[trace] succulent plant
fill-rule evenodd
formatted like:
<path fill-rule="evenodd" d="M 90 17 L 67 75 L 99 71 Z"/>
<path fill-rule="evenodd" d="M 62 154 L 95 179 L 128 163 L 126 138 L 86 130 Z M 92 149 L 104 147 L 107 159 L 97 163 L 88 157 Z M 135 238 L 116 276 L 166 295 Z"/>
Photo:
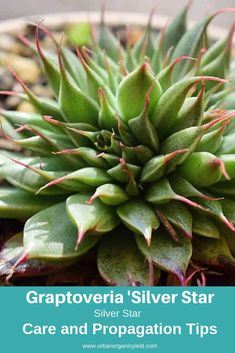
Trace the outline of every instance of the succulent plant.
<path fill-rule="evenodd" d="M 17 147 L 18 151 L 1 151 L 0 175 L 8 184 L 0 188 L 0 217 L 26 220 L 23 231 L 12 238 L 3 246 L 2 255 L 12 264 L 11 275 L 21 268 L 21 275 L 46 273 L 63 268 L 78 261 L 86 253 L 95 247 L 99 272 L 107 283 L 113 285 L 145 285 L 158 283 L 162 271 L 168 274 L 168 285 L 175 283 L 188 284 L 194 274 L 199 273 L 203 285 L 207 267 L 222 273 L 234 271 L 235 265 L 235 137 L 235 113 L 230 105 L 227 111 L 225 101 L 233 89 L 228 83 L 234 26 L 224 39 L 211 43 L 206 34 L 207 27 L 217 14 L 234 9 L 225 9 L 205 18 L 188 31 L 186 24 L 187 7 L 173 19 L 170 24 L 158 33 L 152 28 L 150 21 L 140 39 L 132 46 L 130 42 L 130 29 L 126 33 L 125 44 L 121 44 L 111 30 L 102 22 L 97 37 L 91 25 L 91 48 L 83 47 L 73 51 L 57 43 L 50 32 L 40 24 L 35 28 L 35 44 L 23 39 L 37 55 L 42 65 L 47 81 L 53 92 L 54 98 L 37 97 L 11 68 L 13 74 L 22 87 L 24 93 L 13 93 L 30 102 L 38 112 L 1 111 L 3 136 Z M 40 30 L 49 36 L 55 48 L 53 53 L 40 47 L 39 36 Z"/>

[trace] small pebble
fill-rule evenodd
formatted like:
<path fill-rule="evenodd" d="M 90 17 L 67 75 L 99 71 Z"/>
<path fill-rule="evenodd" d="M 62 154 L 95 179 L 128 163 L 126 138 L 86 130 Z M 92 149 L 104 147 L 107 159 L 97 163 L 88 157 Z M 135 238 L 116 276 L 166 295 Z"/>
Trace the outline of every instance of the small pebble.
<path fill-rule="evenodd" d="M 13 68 L 20 76 L 24 81 L 31 84 L 36 83 L 40 75 L 40 70 L 37 64 L 34 60 L 27 58 L 15 55 L 16 54 L 9 54 L 2 52 L 0 52 L 0 65 L 2 65 L 6 66 L 11 65 Z"/>
<path fill-rule="evenodd" d="M 7 90 L 7 91 L 12 89 L 14 82 L 14 80 L 10 72 L 6 69 L 2 67 L 0 67 L 0 90 Z"/>
<path fill-rule="evenodd" d="M 48 86 L 42 85 L 44 86 L 40 85 L 36 85 L 32 87 L 33 92 L 38 96 L 50 98 L 53 97 L 53 94 L 51 90 Z"/>
<path fill-rule="evenodd" d="M 12 35 L 5 33 L 4 33 L 0 35 L 0 50 L 1 50 L 12 53 L 18 54 L 21 52 L 22 48 L 22 47 L 19 41 L 15 40 L 17 39 L 12 36 Z"/>
<path fill-rule="evenodd" d="M 22 102 L 18 105 L 17 110 L 17 111 L 24 112 L 29 112 L 29 113 L 37 111 L 35 109 L 31 103 L 26 101 L 20 101 Z"/>
<path fill-rule="evenodd" d="M 8 109 L 13 110 L 17 109 L 18 105 L 20 104 L 21 100 L 19 97 L 15 96 L 8 96 L 5 101 L 5 109 Z"/>

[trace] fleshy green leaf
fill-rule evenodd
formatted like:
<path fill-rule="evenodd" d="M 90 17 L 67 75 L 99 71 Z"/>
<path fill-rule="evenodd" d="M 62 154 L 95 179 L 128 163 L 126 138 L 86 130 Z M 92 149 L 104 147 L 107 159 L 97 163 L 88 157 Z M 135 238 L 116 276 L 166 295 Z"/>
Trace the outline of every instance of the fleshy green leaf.
<path fill-rule="evenodd" d="M 188 157 L 184 163 L 180 166 L 179 171 L 182 176 L 196 187 L 206 187 L 212 185 L 216 183 L 220 180 L 222 176 L 222 172 L 221 165 L 218 163 L 219 159 L 211 153 L 205 152 L 195 152 Z"/>
<path fill-rule="evenodd" d="M 218 239 L 220 238 L 220 234 L 219 230 L 216 225 L 212 218 L 209 218 L 208 216 L 198 213 L 194 213 L 193 216 L 193 233 L 202 236 L 211 238 Z"/>
<path fill-rule="evenodd" d="M 67 213 L 73 224 L 77 226 L 78 230 L 77 241 L 78 250 L 80 245 L 80 243 L 84 237 L 86 233 L 99 234 L 107 233 L 113 229 L 118 225 L 119 221 L 117 217 L 114 209 L 104 204 L 98 199 L 94 200 L 92 204 L 88 204 L 88 201 L 92 195 L 81 193 L 69 197 L 66 202 Z"/>
<path fill-rule="evenodd" d="M 99 88 L 100 105 L 101 107 L 99 113 L 99 124 L 101 127 L 102 128 L 107 129 L 112 131 L 112 129 L 116 129 L 118 124 L 116 113 L 109 103 L 102 88 Z"/>
<path fill-rule="evenodd" d="M 187 152 L 187 150 L 180 150 L 169 154 L 161 156 L 162 155 L 154 157 L 147 162 L 144 167 L 141 174 L 141 181 L 144 182 L 152 182 L 157 180 L 171 171 L 172 171 L 179 161 L 179 155 L 181 155 Z"/>
<path fill-rule="evenodd" d="M 0 276 L 7 276 L 9 275 L 14 278 L 17 277 L 24 277 L 39 276 L 51 274 L 58 271 L 71 264 L 74 261 L 58 262 L 54 262 L 42 260 L 32 259 L 27 260 L 17 266 L 14 266 L 21 257 L 23 252 L 23 233 L 18 233 L 5 242 L 1 249 L 0 254 Z"/>
<path fill-rule="evenodd" d="M 46 76 L 49 84 L 53 91 L 56 97 L 58 97 L 59 92 L 60 88 L 60 74 L 58 66 L 54 61 L 55 60 L 51 60 L 50 56 L 46 56 L 48 55 L 41 49 L 39 39 L 39 27 L 36 28 L 35 39 L 36 47 Z"/>
<path fill-rule="evenodd" d="M 176 193 L 185 197 L 198 197 L 204 199 L 213 199 L 208 195 L 203 193 L 199 190 L 194 187 L 194 186 L 181 176 L 175 173 L 170 175 L 169 178 L 170 183 L 173 189 Z"/>
<path fill-rule="evenodd" d="M 220 201 L 222 206 L 223 211 L 226 217 L 234 224 L 235 224 L 235 201 L 231 199 L 227 198 L 224 199 Z"/>
<path fill-rule="evenodd" d="M 111 234 L 104 237 L 100 244 L 98 252 L 98 268 L 101 275 L 108 284 L 120 286 L 135 285 L 149 285 L 150 280 L 148 265 L 144 257 L 140 252 L 132 235 L 127 232 L 123 233 L 123 230 L 120 229 Z M 155 269 L 155 280 L 159 278 L 160 272 Z"/>
<path fill-rule="evenodd" d="M 169 48 L 174 47 L 175 47 L 183 36 L 187 29 L 186 26 L 186 18 L 188 10 L 188 6 L 187 6 L 172 19 L 170 23 L 167 27 L 164 33 L 163 44 L 163 48 L 162 48 L 164 56 L 166 54 Z"/>
<path fill-rule="evenodd" d="M 204 207 L 203 211 L 206 215 L 207 214 L 214 216 L 227 226 L 227 228 L 234 232 L 235 234 L 235 227 L 232 222 L 229 221 L 229 219 L 227 219 L 223 212 L 221 201 L 216 200 L 212 200 L 200 199 L 200 201 L 198 203 Z"/>
<path fill-rule="evenodd" d="M 98 107 L 96 103 L 88 96 L 84 93 L 82 91 L 71 79 L 66 72 L 61 57 L 60 58 L 60 65 L 61 77 L 59 97 L 59 102 L 60 108 L 64 115 L 67 121 L 72 122 L 82 122 L 86 123 L 97 126 L 98 114 Z"/>
<path fill-rule="evenodd" d="M 138 142 L 148 147 L 152 150 L 154 151 L 158 151 L 159 147 L 159 141 L 156 130 L 155 129 L 152 123 L 149 118 L 148 110 L 149 106 L 149 99 L 147 96 L 144 109 L 138 117 L 129 120 L 129 125 L 132 133 Z"/>
<path fill-rule="evenodd" d="M 43 170 L 42 171 L 41 175 L 37 173 L 30 169 L 26 168 L 22 165 L 17 164 L 14 162 L 5 158 L 5 162 L 0 167 L 0 175 L 11 184 L 24 190 L 32 193 L 36 193 L 38 189 L 42 187 L 49 178 L 45 178 L 42 174 L 48 176 L 55 177 L 55 172 L 50 173 Z M 34 167 L 37 166 L 40 171 L 40 161 L 43 165 L 43 159 L 41 161 L 37 158 L 26 157 L 20 159 L 20 161 L 36 169 L 38 169 Z M 47 194 L 54 195 L 67 193 L 63 189 L 56 187 L 58 186 L 54 186 L 49 189 L 43 190 L 42 194 Z M 58 171 L 57 176 L 58 176 Z"/>
<path fill-rule="evenodd" d="M 156 215 L 153 210 L 149 204 L 141 200 L 131 200 L 122 205 L 117 208 L 117 213 L 120 218 L 125 225 L 131 230 L 139 234 L 141 234 L 145 237 L 146 241 L 150 246 L 151 240 L 152 232 L 159 227 L 160 223 Z"/>
<path fill-rule="evenodd" d="M 179 278 L 182 285 L 185 285 L 185 277 L 187 268 L 191 259 L 192 251 L 191 241 L 185 237 L 181 235 L 181 244 L 175 242 L 164 230 L 161 229 L 153 234 L 152 243 L 150 247 L 148 247 L 142 237 L 138 236 L 137 239 L 137 243 L 140 250 L 144 256 L 152 258 L 153 263 L 158 267 L 163 270 L 175 274 Z"/>
<path fill-rule="evenodd" d="M 187 208 L 187 207 L 182 204 L 182 203 L 176 201 L 172 201 L 167 204 L 161 206 L 157 208 L 167 219 L 168 221 L 180 229 L 188 238 L 192 238 L 192 226 L 193 220 L 191 214 Z"/>
<path fill-rule="evenodd" d="M 129 198 L 125 191 L 119 186 L 114 184 L 103 184 L 97 188 L 95 192 L 90 199 L 89 202 L 90 203 L 97 198 L 99 198 L 104 204 L 112 206 L 116 206 L 121 204 L 127 201 Z"/>
<path fill-rule="evenodd" d="M 235 179 L 235 154 L 228 154 L 220 156 L 220 159 L 223 161 L 225 169 L 231 179 Z"/>
<path fill-rule="evenodd" d="M 157 129 L 157 132 L 162 136 L 166 136 L 170 128 L 175 124 L 177 120 L 177 116 L 181 109 L 188 93 L 191 87 L 203 79 L 200 77 L 187 77 L 174 84 L 164 92 L 160 98 L 158 103 L 155 108 L 152 115 L 151 119 L 154 125 Z"/>
<path fill-rule="evenodd" d="M 186 32 L 182 37 L 178 43 L 175 49 L 173 55 L 173 59 L 183 55 L 188 55 L 192 57 L 197 58 L 200 50 L 203 46 L 203 42 L 205 34 L 205 30 L 214 16 L 210 16 L 203 18 L 200 22 L 196 23 L 194 27 Z M 184 77 L 186 73 L 190 70 L 192 64 L 188 62 L 182 63 L 176 68 L 174 77 L 178 79 Z"/>
<path fill-rule="evenodd" d="M 232 133 L 228 135 L 222 137 L 222 139 L 220 147 L 217 151 L 218 156 L 219 155 L 228 154 L 234 154 L 235 152 L 235 133 Z"/>
<path fill-rule="evenodd" d="M 124 182 L 125 183 L 129 181 L 131 177 L 132 176 L 137 177 L 140 172 L 141 168 L 140 167 L 129 163 L 123 164 L 122 165 L 121 163 L 116 166 L 108 170 L 107 172 L 111 177 L 120 182 Z"/>
<path fill-rule="evenodd" d="M 176 118 L 176 120 L 171 129 L 171 132 L 175 132 L 189 127 L 194 126 L 200 125 L 202 120 L 205 108 L 204 103 L 204 86 L 203 86 L 198 96 L 199 97 L 194 97 L 186 98 Z"/>
<path fill-rule="evenodd" d="M 218 270 L 222 270 L 229 273 L 235 273 L 235 259 L 232 255 L 226 242 L 223 238 L 219 239 L 212 239 L 198 236 L 194 238 L 193 243 L 193 260 L 205 266 L 209 266 Z"/>
<path fill-rule="evenodd" d="M 93 187 L 99 186 L 110 181 L 110 177 L 106 172 L 101 169 L 93 167 L 88 167 L 86 168 L 82 168 L 78 170 L 68 174 L 61 176 L 58 178 L 54 177 L 50 182 L 42 187 L 38 192 L 40 192 L 45 189 L 52 186 L 59 185 L 66 190 L 73 191 L 85 191 L 89 190 Z"/>
<path fill-rule="evenodd" d="M 117 62 L 118 58 L 118 51 L 120 47 L 120 45 L 117 39 L 113 34 L 109 28 L 103 23 L 101 23 L 99 34 L 98 42 L 100 47 L 103 49 L 105 49 L 111 58 L 116 62 Z"/>
<path fill-rule="evenodd" d="M 59 197 L 60 196 L 53 196 L 53 198 L 49 196 L 36 196 L 31 193 L 15 188 L 5 187 L 0 187 L 0 216 L 3 218 L 26 218 L 30 217 L 35 214 L 41 210 L 46 208 L 60 201 L 64 198 L 63 196 Z"/>
<path fill-rule="evenodd" d="M 66 210 L 65 203 L 60 203 L 41 211 L 29 219 L 26 223 L 24 229 L 24 251 L 27 255 L 29 259 L 45 259 L 61 262 L 77 258 L 85 253 L 96 244 L 99 239 L 98 235 L 87 236 L 79 245 L 75 251 L 75 247 L 77 238 L 77 229 L 70 221 L 67 215 Z"/>
<path fill-rule="evenodd" d="M 121 117 L 126 121 L 136 117 L 140 114 L 144 107 L 145 100 L 145 96 L 150 88 L 153 84 L 150 96 L 149 110 L 149 114 L 152 114 L 153 110 L 159 99 L 161 95 L 161 88 L 158 82 L 154 77 L 148 64 L 144 63 L 143 65 L 132 72 L 125 77 L 119 86 L 117 94 L 117 99 Z"/>

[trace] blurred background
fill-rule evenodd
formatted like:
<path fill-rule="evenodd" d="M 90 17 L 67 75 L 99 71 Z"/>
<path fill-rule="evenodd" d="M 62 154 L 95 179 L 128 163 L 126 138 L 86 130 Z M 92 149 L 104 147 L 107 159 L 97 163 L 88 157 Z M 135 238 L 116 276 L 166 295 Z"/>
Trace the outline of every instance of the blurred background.
<path fill-rule="evenodd" d="M 0 20 L 8 19 L 18 17 L 34 15 L 43 15 L 51 13 L 86 11 L 90 11 L 99 10 L 102 1 L 98 0 L 20 0 L 0 0 Z M 111 11 L 140 12 L 148 13 L 152 8 L 156 6 L 156 13 L 166 16 L 172 16 L 189 1 L 185 0 L 106 0 L 106 8 Z M 202 15 L 213 11 L 223 7 L 235 7 L 235 0 L 194 0 L 190 10 L 190 17 L 192 20 L 196 20 L 202 17 Z M 217 25 L 224 27 L 228 27 L 231 22 L 235 20 L 235 13 L 231 13 L 219 17 L 213 22 Z"/>

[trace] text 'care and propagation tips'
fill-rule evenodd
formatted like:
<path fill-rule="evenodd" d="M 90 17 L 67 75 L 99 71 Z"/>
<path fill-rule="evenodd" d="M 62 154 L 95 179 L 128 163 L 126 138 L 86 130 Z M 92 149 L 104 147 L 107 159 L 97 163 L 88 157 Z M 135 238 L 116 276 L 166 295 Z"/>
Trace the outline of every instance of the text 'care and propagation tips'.
<path fill-rule="evenodd" d="M 133 336 L 139 339 L 149 336 L 182 335 L 196 336 L 202 339 L 208 336 L 213 336 L 219 334 L 219 329 L 216 324 L 210 321 L 206 322 L 193 321 L 188 314 L 188 320 L 177 322 L 177 318 L 174 318 L 175 323 L 169 322 L 162 315 L 158 318 L 158 311 L 157 306 L 166 306 L 164 307 L 179 305 L 184 306 L 203 306 L 212 305 L 216 299 L 215 293 L 209 292 L 199 292 L 192 290 L 183 290 L 180 292 L 158 292 L 146 289 L 132 290 L 127 289 L 125 293 L 112 290 L 105 291 L 105 293 L 93 292 L 71 292 L 43 293 L 36 290 L 31 290 L 27 292 L 25 298 L 27 305 L 32 306 L 47 306 L 59 311 L 64 306 L 73 307 L 77 313 L 79 324 L 69 323 L 64 323 L 61 317 L 61 324 L 57 324 L 53 325 L 37 323 L 35 319 L 26 321 L 22 325 L 21 330 L 24 335 L 29 336 L 59 335 L 64 336 L 72 335 L 81 336 L 95 336 L 98 338 L 107 336 L 111 336 L 121 338 Z M 85 306 L 92 311 L 87 311 L 87 315 L 79 316 L 79 306 Z M 151 306 L 152 314 L 147 321 L 145 311 Z"/>

